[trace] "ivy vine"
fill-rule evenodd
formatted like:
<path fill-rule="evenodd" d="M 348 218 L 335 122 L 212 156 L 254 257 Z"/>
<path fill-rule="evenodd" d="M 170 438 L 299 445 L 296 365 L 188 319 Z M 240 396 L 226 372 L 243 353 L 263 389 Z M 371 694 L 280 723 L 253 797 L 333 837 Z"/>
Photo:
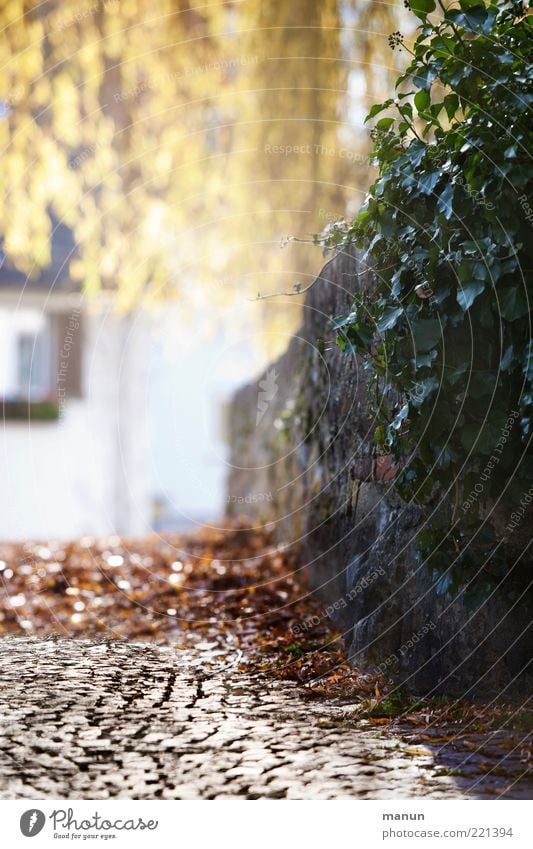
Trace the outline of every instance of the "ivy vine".
<path fill-rule="evenodd" d="M 409 51 L 411 62 L 396 84 L 396 96 L 372 107 L 367 119 L 374 122 L 372 133 L 378 176 L 355 220 L 333 224 L 316 239 L 328 254 L 354 244 L 364 251 L 363 258 L 374 269 L 375 287 L 356 296 L 350 313 L 333 321 L 338 347 L 347 355 L 360 354 L 369 373 L 369 390 L 376 421 L 374 436 L 377 449 L 390 452 L 397 467 L 396 484 L 403 498 L 421 504 L 435 503 L 436 492 L 449 509 L 433 511 L 437 516 L 420 535 L 420 543 L 437 577 L 439 593 L 455 589 L 476 574 L 475 593 L 488 594 L 514 562 L 502 550 L 506 532 L 485 519 L 494 504 L 510 514 L 531 486 L 533 464 L 531 455 L 533 356 L 530 306 L 533 259 L 532 126 L 533 71 L 530 62 L 533 18 L 524 4 L 515 0 L 461 0 L 437 11 L 435 0 L 407 0 L 420 22 L 412 48 L 395 32 L 389 45 Z"/>

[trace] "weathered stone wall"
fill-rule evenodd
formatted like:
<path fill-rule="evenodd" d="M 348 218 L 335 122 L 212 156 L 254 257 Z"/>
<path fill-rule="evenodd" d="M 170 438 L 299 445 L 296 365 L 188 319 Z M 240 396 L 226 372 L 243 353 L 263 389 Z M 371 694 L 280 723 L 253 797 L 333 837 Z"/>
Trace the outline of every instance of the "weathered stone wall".
<path fill-rule="evenodd" d="M 274 521 L 278 538 L 292 546 L 308 572 L 311 585 L 322 597 L 328 612 L 342 626 L 354 663 L 378 668 L 408 690 L 474 694 L 521 691 L 530 684 L 524 671 L 531 658 L 531 611 L 519 601 L 511 610 L 504 585 L 492 600 L 476 610 L 466 608 L 462 597 L 438 597 L 426 566 L 419 561 L 413 540 L 426 517 L 419 507 L 405 504 L 393 492 L 388 458 L 372 458 L 372 425 L 367 411 L 365 373 L 359 360 L 341 356 L 327 327 L 330 317 L 348 312 L 354 291 L 372 285 L 356 256 L 341 255 L 326 265 L 306 298 L 302 325 L 285 354 L 258 381 L 237 392 L 229 412 L 231 440 L 231 470 L 228 481 L 228 514 L 248 514 L 252 519 Z"/>

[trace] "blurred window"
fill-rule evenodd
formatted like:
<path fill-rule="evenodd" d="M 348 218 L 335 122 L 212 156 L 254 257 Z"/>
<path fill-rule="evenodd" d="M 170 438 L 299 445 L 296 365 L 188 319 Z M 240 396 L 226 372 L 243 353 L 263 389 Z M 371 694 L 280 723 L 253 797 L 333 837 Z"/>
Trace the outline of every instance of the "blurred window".
<path fill-rule="evenodd" d="M 56 313 L 44 314 L 39 309 L 16 309 L 0 308 L 0 398 L 11 401 L 54 401 L 59 395 L 65 400 L 82 397 L 82 324 L 80 314 Z"/>

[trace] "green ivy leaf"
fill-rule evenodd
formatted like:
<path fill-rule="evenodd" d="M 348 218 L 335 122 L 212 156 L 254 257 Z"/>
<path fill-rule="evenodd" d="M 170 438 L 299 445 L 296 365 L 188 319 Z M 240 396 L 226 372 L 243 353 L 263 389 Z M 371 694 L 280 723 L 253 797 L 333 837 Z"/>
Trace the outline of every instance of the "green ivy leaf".
<path fill-rule="evenodd" d="M 431 367 L 433 362 L 437 355 L 437 350 L 432 350 L 426 353 L 416 352 L 416 356 L 414 359 L 414 365 L 416 369 L 427 367 Z"/>
<path fill-rule="evenodd" d="M 425 379 L 417 381 L 410 393 L 411 404 L 416 408 L 421 407 L 438 389 L 440 384 L 436 376 L 433 375 Z"/>
<path fill-rule="evenodd" d="M 404 311 L 403 307 L 389 307 L 391 306 L 385 308 L 382 316 L 377 323 L 378 332 L 383 333 L 393 328 L 396 324 L 399 318 L 404 315 Z"/>
<path fill-rule="evenodd" d="M 519 286 L 514 286 L 504 292 L 499 301 L 499 313 L 505 319 L 512 322 L 528 314 L 529 310 L 529 306 L 527 297 L 523 287 Z"/>
<path fill-rule="evenodd" d="M 385 444 L 386 436 L 386 430 L 383 425 L 379 425 L 374 432 L 374 439 L 377 445 L 382 446 Z"/>
<path fill-rule="evenodd" d="M 461 283 L 456 295 L 456 299 L 463 312 L 467 311 L 472 305 L 477 297 L 485 290 L 485 286 L 484 282 L 477 280 L 471 280 L 470 282 L 462 284 Z"/>
<path fill-rule="evenodd" d="M 418 187 L 420 192 L 425 195 L 430 195 L 435 188 L 441 177 L 441 171 L 432 171 L 421 176 L 418 181 Z"/>
<path fill-rule="evenodd" d="M 464 426 L 461 432 L 461 441 L 465 449 L 470 452 L 473 450 L 477 453 L 484 455 L 491 455 L 501 436 L 502 426 L 497 422 L 487 421 L 483 423 L 470 422 Z"/>
<path fill-rule="evenodd" d="M 423 89 L 429 91 L 434 80 L 436 79 L 437 75 L 435 68 L 428 66 L 418 71 L 413 77 L 413 83 L 416 88 Z"/>
<path fill-rule="evenodd" d="M 452 183 L 448 183 L 439 197 L 438 204 L 438 208 L 444 215 L 447 220 L 451 219 L 453 212 L 453 202 L 455 191 L 455 187 Z"/>
<path fill-rule="evenodd" d="M 382 103 L 373 105 L 365 119 L 365 123 L 370 120 L 382 111 L 391 106 L 393 101 L 392 99 L 388 99 Z"/>
<path fill-rule="evenodd" d="M 458 110 L 459 106 L 459 99 L 458 94 L 452 93 L 445 96 L 443 101 L 447 116 L 450 122 L 454 118 Z"/>
<path fill-rule="evenodd" d="M 330 329 L 334 330 L 338 330 L 347 326 L 351 324 L 356 318 L 356 313 L 352 312 L 346 316 L 342 316 L 332 320 L 330 323 Z"/>
<path fill-rule="evenodd" d="M 446 11 L 445 19 L 452 21 L 457 26 L 461 27 L 470 32 L 479 32 L 485 34 L 490 30 L 493 18 L 483 4 L 481 4 L 467 12 L 455 9 Z"/>
<path fill-rule="evenodd" d="M 414 102 L 416 107 L 419 112 L 423 112 L 429 105 L 431 100 L 429 92 L 423 89 L 416 93 L 414 98 Z"/>
<path fill-rule="evenodd" d="M 414 339 L 415 347 L 416 351 L 428 351 L 436 346 L 442 337 L 442 330 L 440 321 L 437 319 L 417 320 L 412 322 L 411 328 Z"/>
<path fill-rule="evenodd" d="M 514 349 L 513 345 L 509 345 L 506 349 L 502 356 L 500 363 L 500 368 L 502 371 L 506 371 L 510 369 L 511 365 L 515 360 L 514 353 Z"/>
<path fill-rule="evenodd" d="M 409 5 L 414 14 L 421 19 L 425 19 L 427 15 L 436 10 L 436 5 L 435 0 L 409 0 Z"/>
<path fill-rule="evenodd" d="M 459 0 L 459 4 L 461 8 L 466 11 L 476 7 L 483 7 L 483 3 L 479 0 Z"/>
<path fill-rule="evenodd" d="M 394 123 L 395 119 L 392 117 L 384 117 L 377 121 L 376 128 L 383 131 L 388 130 Z"/>
<path fill-rule="evenodd" d="M 401 427 L 403 422 L 407 419 L 409 412 L 409 403 L 404 404 L 399 412 L 395 417 L 392 423 L 389 425 L 388 432 L 393 431 L 398 431 Z"/>

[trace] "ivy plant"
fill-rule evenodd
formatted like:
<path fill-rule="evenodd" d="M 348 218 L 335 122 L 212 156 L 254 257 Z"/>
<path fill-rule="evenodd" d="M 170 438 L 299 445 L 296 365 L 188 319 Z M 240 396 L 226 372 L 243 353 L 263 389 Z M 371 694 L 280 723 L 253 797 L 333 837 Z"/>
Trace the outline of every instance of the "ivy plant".
<path fill-rule="evenodd" d="M 530 53 L 533 36 L 533 18 L 524 4 L 515 0 L 464 0 L 437 8 L 434 0 L 407 0 L 420 22 L 411 48 L 397 32 L 390 37 L 390 46 L 410 52 L 410 64 L 396 83 L 396 96 L 372 107 L 366 121 L 373 122 L 373 156 L 379 174 L 355 220 L 330 226 L 317 240 L 328 253 L 356 244 L 374 273 L 375 285 L 355 298 L 351 312 L 334 320 L 338 346 L 347 355 L 360 354 L 369 372 L 369 387 L 376 423 L 374 435 L 377 450 L 390 452 L 397 467 L 396 484 L 403 497 L 424 505 L 439 504 L 420 539 L 439 580 L 437 591 L 446 592 L 478 573 L 486 594 L 514 562 L 502 556 L 502 538 L 484 518 L 494 504 L 509 512 L 531 485 L 533 467 L 531 455 L 533 355 L 530 308 L 533 255 L 532 163 L 533 131 L 530 112 L 533 94 Z"/>

